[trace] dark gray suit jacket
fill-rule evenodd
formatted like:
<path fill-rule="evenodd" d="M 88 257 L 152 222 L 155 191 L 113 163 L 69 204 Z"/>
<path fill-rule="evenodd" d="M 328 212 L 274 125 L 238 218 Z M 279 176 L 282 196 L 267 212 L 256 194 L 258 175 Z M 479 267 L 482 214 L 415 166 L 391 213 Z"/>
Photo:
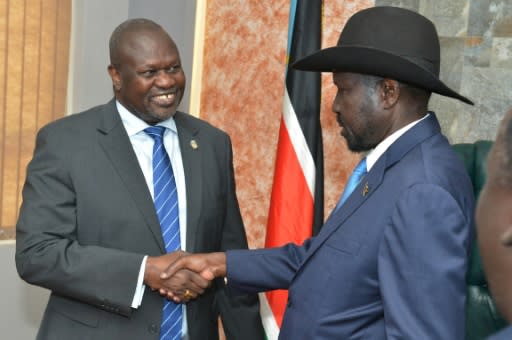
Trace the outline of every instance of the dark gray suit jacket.
<path fill-rule="evenodd" d="M 157 256 L 165 253 L 159 223 L 147 185 L 113 100 L 108 103 L 51 123 L 39 131 L 34 156 L 28 167 L 26 181 L 23 191 L 23 201 L 17 226 L 16 265 L 20 276 L 28 282 L 50 289 L 52 293 L 39 330 L 38 339 L 157 339 L 163 300 L 156 292 L 146 289 L 141 306 L 137 309 L 130 308 L 143 255 Z M 236 196 L 233 171 L 231 142 L 226 134 L 205 122 L 178 111 L 175 116 L 186 179 L 187 211 L 187 250 L 191 252 L 208 252 L 248 247 Z M 263 334 L 256 296 L 228 297 L 221 282 L 216 282 L 203 296 L 187 305 L 187 317 L 190 340 L 218 339 L 217 318 L 221 315 L 228 339 L 263 339 Z M 198 148 L 190 146 L 193 139 Z"/>

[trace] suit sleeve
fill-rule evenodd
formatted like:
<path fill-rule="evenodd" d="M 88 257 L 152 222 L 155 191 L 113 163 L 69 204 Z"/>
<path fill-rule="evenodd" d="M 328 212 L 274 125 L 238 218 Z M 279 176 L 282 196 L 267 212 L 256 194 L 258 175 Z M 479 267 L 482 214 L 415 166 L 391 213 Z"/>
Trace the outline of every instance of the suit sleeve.
<path fill-rule="evenodd" d="M 59 129 L 43 128 L 38 134 L 34 156 L 27 169 L 27 176 L 23 191 L 23 201 L 16 229 L 16 263 L 18 272 L 23 279 L 30 283 L 50 289 L 54 293 L 93 305 L 113 313 L 128 315 L 132 312 L 130 306 L 132 300 L 143 255 L 92 245 L 84 245 L 77 242 L 79 230 L 77 223 L 77 197 L 70 169 L 70 158 L 72 154 L 68 150 Z"/>
<path fill-rule="evenodd" d="M 467 257 L 468 241 L 472 218 L 465 215 L 453 197 L 441 187 L 428 184 L 420 184 L 410 188 L 401 195 L 385 230 L 383 242 L 379 250 L 378 267 L 381 294 L 383 302 L 387 339 L 463 339 L 465 323 L 465 275 L 467 267 Z"/>
<path fill-rule="evenodd" d="M 302 246 L 300 246 L 290 243 L 282 247 L 265 249 L 251 250 L 234 250 L 227 252 L 226 263 L 227 261 L 227 272 L 230 290 L 239 293 L 253 293 L 279 289 L 288 289 L 292 280 L 301 264 L 311 243 L 311 239 L 307 239 Z"/>
<path fill-rule="evenodd" d="M 260 316 L 258 299 L 258 295 L 249 295 L 233 296 L 228 293 L 222 282 L 218 285 L 224 287 L 216 292 L 216 306 L 220 314 L 224 328 L 225 333 L 228 340 L 244 339 L 253 340 L 261 340 L 265 338 Z M 225 147 L 226 153 L 225 165 L 227 176 L 227 186 L 226 190 L 227 196 L 225 219 L 223 225 L 221 247 L 220 251 L 225 251 L 229 249 L 247 249 L 248 246 L 244 227 L 236 195 L 231 143 L 228 136 Z"/>

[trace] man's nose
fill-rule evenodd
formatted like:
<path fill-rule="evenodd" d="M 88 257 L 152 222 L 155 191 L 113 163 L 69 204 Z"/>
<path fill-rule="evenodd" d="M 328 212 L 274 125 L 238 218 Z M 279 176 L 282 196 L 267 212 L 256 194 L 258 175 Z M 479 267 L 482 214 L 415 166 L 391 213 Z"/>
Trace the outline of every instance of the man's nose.
<path fill-rule="evenodd" d="M 157 77 L 155 83 L 158 87 L 163 88 L 167 88 L 172 86 L 176 83 L 175 76 L 173 73 L 168 72 L 164 70 L 160 70 L 157 75 Z"/>

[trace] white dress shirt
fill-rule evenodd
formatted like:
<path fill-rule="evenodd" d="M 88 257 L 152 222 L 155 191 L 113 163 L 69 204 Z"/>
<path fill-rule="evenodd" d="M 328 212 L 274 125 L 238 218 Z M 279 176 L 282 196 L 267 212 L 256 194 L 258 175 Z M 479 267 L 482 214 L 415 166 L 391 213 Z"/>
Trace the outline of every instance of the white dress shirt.
<path fill-rule="evenodd" d="M 367 172 L 371 171 L 370 170 L 384 152 L 400 137 L 414 126 L 421 121 L 425 119 L 429 116 L 429 112 L 423 117 L 413 122 L 412 122 L 396 131 L 392 134 L 379 143 L 372 151 L 370 151 L 366 157 Z"/>
<path fill-rule="evenodd" d="M 120 102 L 116 101 L 117 109 L 121 117 L 122 122 L 127 133 L 150 192 L 152 197 L 154 197 L 152 159 L 154 139 L 146 134 L 143 130 L 150 126 L 145 122 L 128 111 Z M 176 124 L 173 118 L 163 121 L 156 125 L 166 127 L 163 139 L 165 149 L 170 159 L 176 183 L 178 196 L 180 235 L 181 249 L 186 250 L 186 225 L 187 220 L 186 211 L 186 191 L 184 171 Z M 132 304 L 132 308 L 138 308 L 142 302 L 145 286 L 143 282 L 145 266 L 147 256 L 145 256 L 140 269 L 137 285 Z M 183 303 L 183 318 L 182 339 L 188 339 L 187 332 L 186 307 Z"/>

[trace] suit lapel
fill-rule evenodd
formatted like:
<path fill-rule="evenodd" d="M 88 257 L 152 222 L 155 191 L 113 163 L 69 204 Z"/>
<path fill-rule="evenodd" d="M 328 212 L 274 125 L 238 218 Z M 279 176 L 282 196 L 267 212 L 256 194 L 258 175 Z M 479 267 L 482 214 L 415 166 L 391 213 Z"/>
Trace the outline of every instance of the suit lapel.
<path fill-rule="evenodd" d="M 304 261 L 305 264 L 308 260 L 316 251 L 334 232 L 340 228 L 343 224 L 373 193 L 381 184 L 385 170 L 385 162 L 382 158 L 373 166 L 371 170 L 361 181 L 346 201 L 337 211 L 333 211 L 318 234 L 314 239 L 308 252 L 308 254 Z"/>
<path fill-rule="evenodd" d="M 184 170 L 186 187 L 187 209 L 186 247 L 186 251 L 194 252 L 196 247 L 195 244 L 200 213 L 202 208 L 202 153 L 204 149 L 198 134 L 199 130 L 191 124 L 191 120 L 187 118 L 186 114 L 181 112 L 176 112 L 174 117 L 178 131 L 178 135 Z"/>
<path fill-rule="evenodd" d="M 116 108 L 114 99 L 104 107 L 103 120 L 98 127 L 99 135 L 99 142 L 115 169 L 124 184 L 130 193 L 138 208 L 144 217 L 152 233 L 162 252 L 165 253 L 159 222 L 155 210 L 153 202 L 141 169 L 131 145 L 131 143 Z"/>
<path fill-rule="evenodd" d="M 389 147 L 387 151 L 381 156 L 369 172 L 358 185 L 342 207 L 336 211 L 331 213 L 320 232 L 313 240 L 310 248 L 302 266 L 303 266 L 327 239 L 337 230 L 342 227 L 344 222 L 375 192 L 382 182 L 386 171 L 391 167 L 398 162 L 413 148 L 428 138 L 436 134 L 440 133 L 440 126 L 434 113 L 430 111 L 430 116 L 417 124 L 405 133 Z"/>

